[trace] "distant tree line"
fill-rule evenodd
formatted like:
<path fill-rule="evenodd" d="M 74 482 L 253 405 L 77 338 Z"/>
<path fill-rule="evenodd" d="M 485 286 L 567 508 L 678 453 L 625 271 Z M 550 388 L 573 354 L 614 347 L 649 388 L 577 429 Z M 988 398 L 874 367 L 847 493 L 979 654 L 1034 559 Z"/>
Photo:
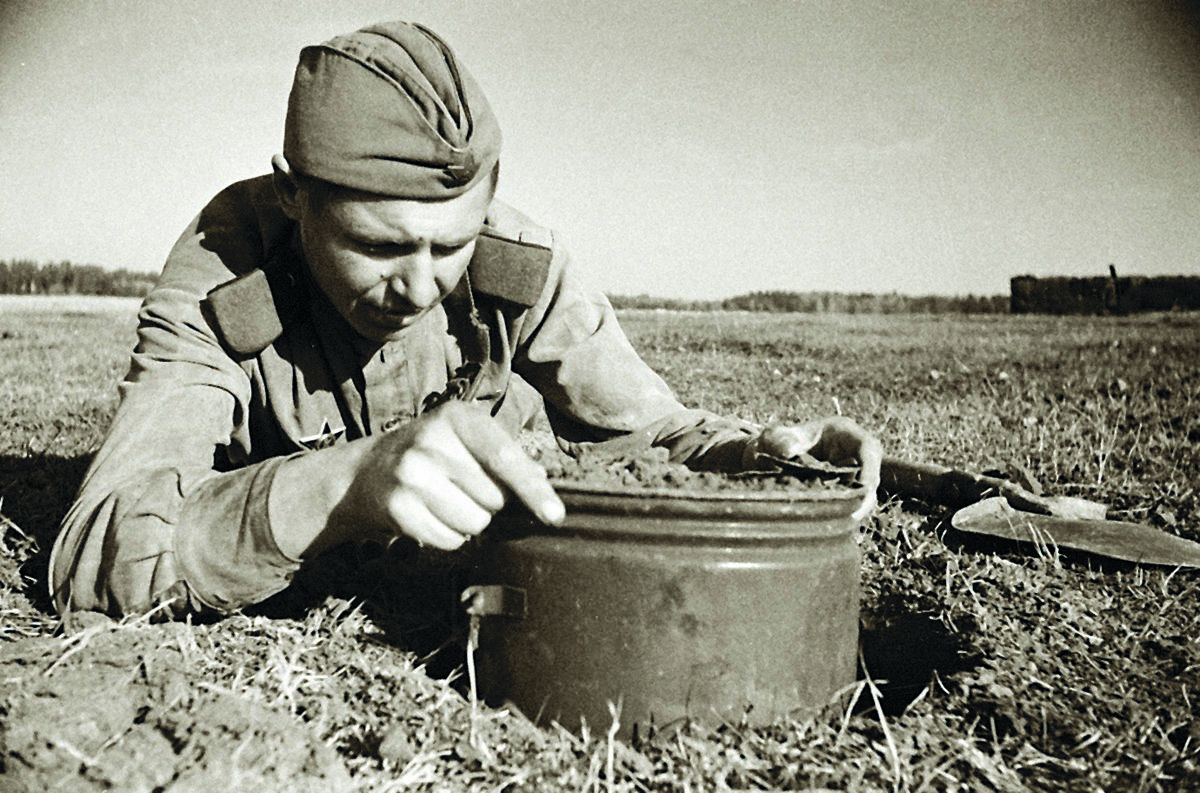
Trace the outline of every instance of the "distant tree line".
<path fill-rule="evenodd" d="M 616 309 L 661 309 L 691 311 L 744 311 L 786 313 L 897 314 L 914 313 L 941 314 L 949 313 L 974 314 L 1008 313 L 1010 304 L 1010 296 L 910 296 L 893 293 L 888 294 L 819 292 L 759 291 L 720 300 L 690 300 L 645 296 L 610 295 L 610 300 Z M 63 294 L 123 296 L 142 297 L 154 286 L 155 275 L 121 269 L 106 269 L 96 265 L 81 265 L 66 261 L 42 263 L 24 259 L 0 260 L 0 294 L 50 295 Z"/>
<path fill-rule="evenodd" d="M 893 293 L 889 294 L 818 292 L 764 291 L 711 301 L 657 298 L 646 295 L 628 296 L 610 294 L 610 301 L 617 309 L 661 309 L 691 311 L 745 311 L 787 313 L 893 314 L 1000 314 L 1009 312 L 1010 296 L 940 296 L 936 295 L 910 296 Z"/>
<path fill-rule="evenodd" d="M 142 297 L 153 287 L 155 276 L 142 272 L 135 272 L 123 269 L 111 270 L 95 265 L 81 265 L 66 261 L 51 263 L 39 263 L 31 260 L 18 259 L 14 260 L 0 260 L 0 294 L 49 295 L 71 294 L 80 295 L 132 296 Z"/>

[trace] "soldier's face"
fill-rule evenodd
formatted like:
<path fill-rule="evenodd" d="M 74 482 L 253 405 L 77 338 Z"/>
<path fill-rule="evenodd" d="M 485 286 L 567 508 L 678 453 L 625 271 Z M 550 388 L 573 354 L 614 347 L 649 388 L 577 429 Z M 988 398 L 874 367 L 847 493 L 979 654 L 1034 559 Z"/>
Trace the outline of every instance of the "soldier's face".
<path fill-rule="evenodd" d="M 380 342 L 394 339 L 448 295 L 462 277 L 471 258 L 492 197 L 492 180 L 487 178 L 462 195 L 442 201 L 403 200 L 339 191 L 319 201 L 304 201 L 299 224 L 304 251 L 313 279 L 359 335 Z"/>

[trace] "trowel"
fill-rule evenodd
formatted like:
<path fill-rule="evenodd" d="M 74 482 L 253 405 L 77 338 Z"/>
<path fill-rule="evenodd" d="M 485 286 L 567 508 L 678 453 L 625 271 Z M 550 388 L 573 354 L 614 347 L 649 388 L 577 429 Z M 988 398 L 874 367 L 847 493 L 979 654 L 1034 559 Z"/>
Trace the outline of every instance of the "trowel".
<path fill-rule="evenodd" d="M 880 496 L 903 496 L 957 510 L 950 523 L 958 531 L 1029 543 L 1045 547 L 1072 549 L 1135 563 L 1200 568 L 1200 544 L 1165 532 L 1147 525 L 1107 519 L 1106 505 L 1077 497 L 1043 495 L 1009 480 L 926 463 L 916 463 L 885 456 L 881 466 Z M 764 455 L 765 461 L 797 475 L 843 477 L 853 469 L 835 467 L 809 458 L 785 459 Z"/>
<path fill-rule="evenodd" d="M 959 531 L 1030 543 L 1041 546 L 1071 549 L 1136 563 L 1172 566 L 1200 567 L 1200 543 L 1187 540 L 1147 525 L 1107 519 L 1107 506 L 1081 498 L 1041 495 L 1005 479 L 966 472 L 937 465 L 885 458 L 881 467 L 881 492 L 918 499 L 956 509 L 950 524 Z"/>
<path fill-rule="evenodd" d="M 1085 519 L 1036 514 L 1014 509 L 1004 497 L 991 497 L 957 511 L 951 518 L 952 527 L 960 531 L 1031 543 L 1042 546 L 1075 549 L 1135 563 L 1200 568 L 1200 544 L 1143 524 L 1111 520 Z"/>

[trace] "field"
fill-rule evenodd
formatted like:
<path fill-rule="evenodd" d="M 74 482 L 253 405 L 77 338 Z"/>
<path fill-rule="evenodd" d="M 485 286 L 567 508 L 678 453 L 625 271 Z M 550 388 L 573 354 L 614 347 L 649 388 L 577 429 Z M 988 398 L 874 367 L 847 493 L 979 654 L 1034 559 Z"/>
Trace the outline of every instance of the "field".
<path fill-rule="evenodd" d="M 1155 791 L 1200 790 L 1200 616 L 1197 571 L 1133 566 L 1064 551 L 981 542 L 950 530 L 942 510 L 917 503 L 886 502 L 863 528 L 862 676 L 858 684 L 819 715 L 759 728 L 690 724 L 634 746 L 610 739 L 606 723 L 579 735 L 532 725 L 515 712 L 473 707 L 464 694 L 463 651 L 449 641 L 438 560 L 395 561 L 363 549 L 342 549 L 299 577 L 291 592 L 225 620 L 162 624 L 142 617 L 117 625 L 98 620 L 64 635 L 45 597 L 45 560 L 53 534 L 112 412 L 132 337 L 133 309 L 128 300 L 51 304 L 9 299 L 0 303 L 0 511 L 7 517 L 0 556 L 0 784 L 4 790 L 368 790 L 536 790 Z M 892 455 L 982 470 L 1018 463 L 1054 492 L 1104 501 L 1118 517 L 1200 540 L 1200 315 L 1183 313 L 1106 318 L 697 314 L 640 311 L 621 314 L 632 342 L 689 404 L 766 423 L 842 412 L 876 431 Z"/>

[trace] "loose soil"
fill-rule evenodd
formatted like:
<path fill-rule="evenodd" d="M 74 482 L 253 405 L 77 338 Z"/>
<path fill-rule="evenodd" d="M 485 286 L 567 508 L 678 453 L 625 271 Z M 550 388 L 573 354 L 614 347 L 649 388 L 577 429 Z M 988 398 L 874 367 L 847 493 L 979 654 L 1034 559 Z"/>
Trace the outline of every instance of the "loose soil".
<path fill-rule="evenodd" d="M 184 625 L 151 626 L 121 631 L 99 624 L 65 641 L 49 638 L 10 643 L 0 647 L 0 676 L 8 690 L 0 703 L 4 727 L 0 732 L 0 770 L 5 791 L 143 791 L 244 790 L 347 791 L 351 780 L 336 752 L 322 741 L 310 725 L 233 692 L 198 682 L 189 657 L 189 645 L 195 642 Z"/>
<path fill-rule="evenodd" d="M 573 486 L 595 487 L 626 491 L 671 489 L 701 493 L 724 492 L 799 494 L 820 491 L 844 490 L 849 471 L 828 465 L 811 457 L 799 462 L 786 473 L 778 469 L 732 473 L 692 470 L 683 464 L 669 461 L 667 448 L 653 447 L 618 454 L 585 451 L 574 457 L 559 450 L 543 448 L 534 452 L 534 459 L 542 465 L 552 483 Z"/>

